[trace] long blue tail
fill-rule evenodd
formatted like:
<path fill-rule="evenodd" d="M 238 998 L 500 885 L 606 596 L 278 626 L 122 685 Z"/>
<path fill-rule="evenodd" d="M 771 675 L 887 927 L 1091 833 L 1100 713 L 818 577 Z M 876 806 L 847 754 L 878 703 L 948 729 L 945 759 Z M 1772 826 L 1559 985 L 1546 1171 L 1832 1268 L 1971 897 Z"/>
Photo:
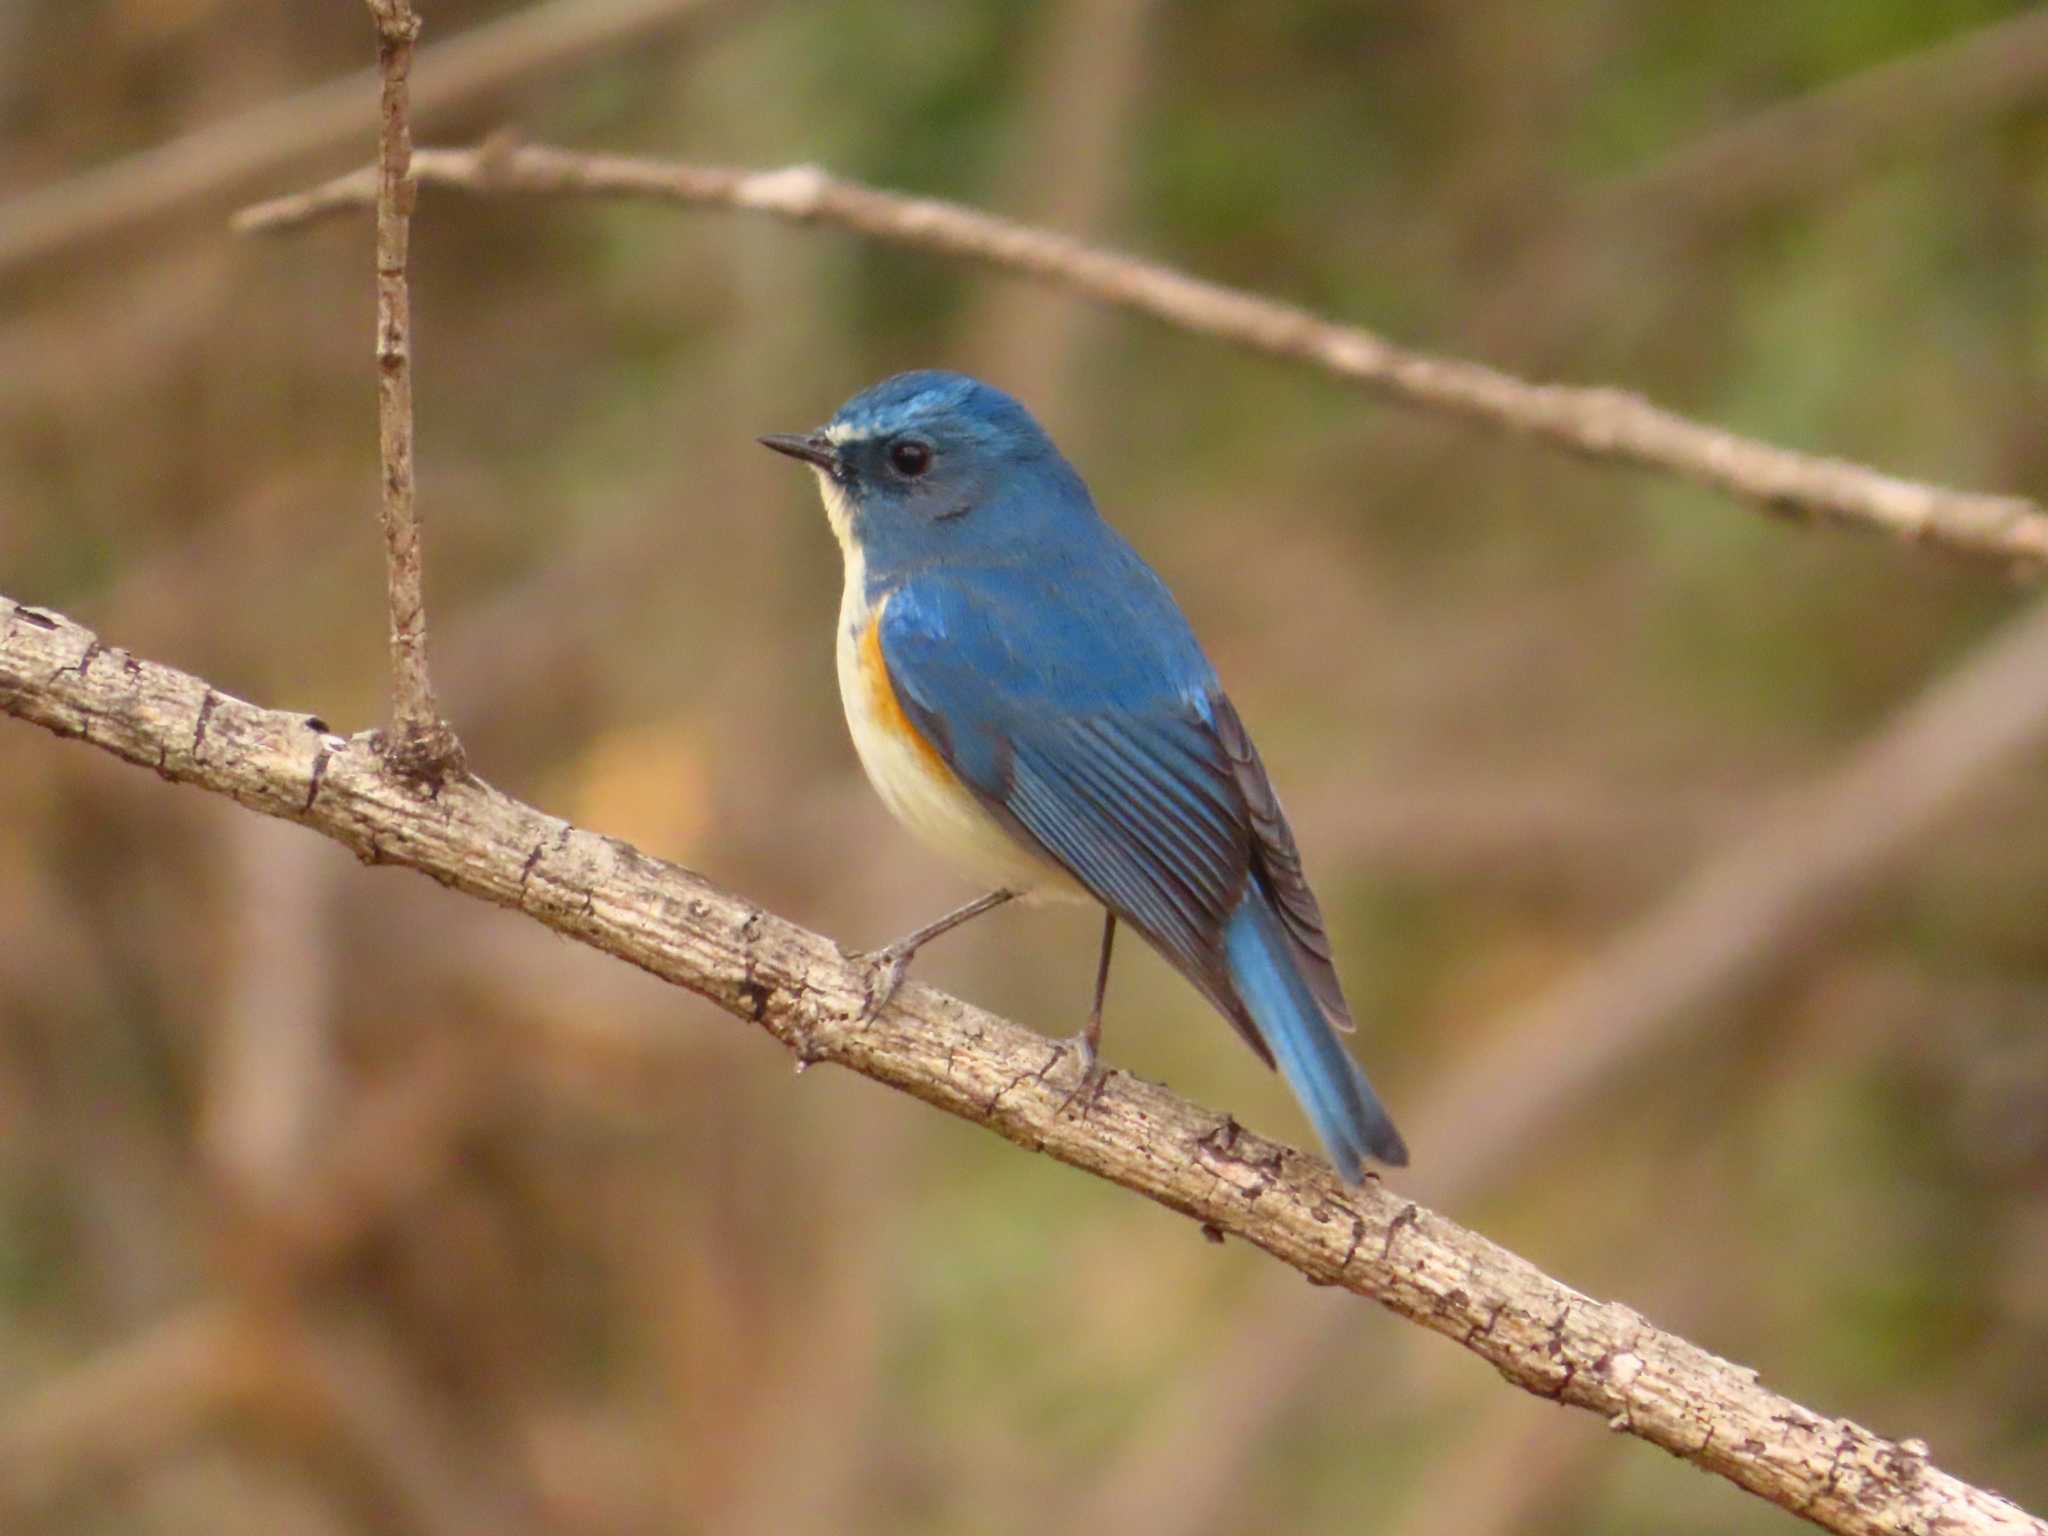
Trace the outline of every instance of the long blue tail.
<path fill-rule="evenodd" d="M 1296 968 L 1285 934 L 1262 892 L 1254 886 L 1225 929 L 1224 938 L 1230 973 L 1240 996 L 1340 1174 L 1350 1182 L 1361 1182 L 1368 1154 L 1394 1166 L 1404 1166 L 1409 1158 L 1404 1142 Z"/>

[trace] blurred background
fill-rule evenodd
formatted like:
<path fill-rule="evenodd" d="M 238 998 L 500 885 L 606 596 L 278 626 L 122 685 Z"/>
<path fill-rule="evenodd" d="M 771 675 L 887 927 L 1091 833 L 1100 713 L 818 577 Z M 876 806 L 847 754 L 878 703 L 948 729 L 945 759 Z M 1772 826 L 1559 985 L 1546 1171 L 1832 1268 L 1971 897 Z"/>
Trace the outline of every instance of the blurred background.
<path fill-rule="evenodd" d="M 1918 756 L 1900 747 L 2029 613 L 2025 589 L 1923 550 L 1775 522 L 1707 492 L 1383 406 L 1318 377 L 996 277 L 834 232 L 644 206 L 473 201 L 428 191 L 414 231 L 419 458 L 438 687 L 480 773 L 504 789 L 689 866 L 855 948 L 880 943 L 970 894 L 887 822 L 846 744 L 830 660 L 839 563 L 807 478 L 753 446 L 904 366 L 971 368 L 1026 398 L 1184 602 L 1266 753 L 1323 896 L 1371 1067 L 1416 1151 L 1393 1185 L 1723 1354 L 1810 1407 L 1928 1442 L 1947 1470 L 2048 1507 L 2048 682 L 2022 675 Z M 811 1072 L 707 1005 L 479 904 L 19 725 L 0 724 L 0 1520 L 7 1533 L 1354 1531 L 1436 1534 L 1789 1531 L 1792 1517 L 1500 1381 L 1469 1354 L 1146 1205 L 842 1073 Z M 428 1 L 420 141 L 463 144 L 501 127 L 583 148 L 836 172 L 990 206 L 1530 376 L 1623 385 L 1715 424 L 1944 483 L 2048 497 L 2048 7 L 1876 0 L 1849 7 L 1475 3 Z M 0 19 L 0 587 L 245 696 L 365 729 L 385 707 L 367 219 L 252 243 L 226 232 L 233 207 L 367 160 L 373 113 L 372 36 L 360 4 L 7 0 Z M 1301 1143 L 1295 1109 L 1191 990 L 1131 944 L 1112 981 L 1108 1059 Z M 918 974 L 1053 1034 L 1078 1026 L 1092 981 L 1096 920 L 1079 911 L 992 917 L 933 948 Z"/>

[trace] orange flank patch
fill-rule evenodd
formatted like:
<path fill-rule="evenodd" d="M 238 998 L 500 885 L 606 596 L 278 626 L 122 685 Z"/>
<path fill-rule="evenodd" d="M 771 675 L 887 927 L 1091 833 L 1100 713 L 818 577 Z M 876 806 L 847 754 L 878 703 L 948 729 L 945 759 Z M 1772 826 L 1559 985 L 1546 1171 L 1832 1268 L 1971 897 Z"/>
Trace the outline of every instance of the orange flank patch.
<path fill-rule="evenodd" d="M 858 649 L 861 673 L 867 689 L 869 715 L 879 728 L 913 744 L 928 769 L 950 782 L 958 782 L 939 752 L 907 716 L 894 688 L 881 647 L 879 626 L 886 600 L 875 609 L 861 636 Z"/>

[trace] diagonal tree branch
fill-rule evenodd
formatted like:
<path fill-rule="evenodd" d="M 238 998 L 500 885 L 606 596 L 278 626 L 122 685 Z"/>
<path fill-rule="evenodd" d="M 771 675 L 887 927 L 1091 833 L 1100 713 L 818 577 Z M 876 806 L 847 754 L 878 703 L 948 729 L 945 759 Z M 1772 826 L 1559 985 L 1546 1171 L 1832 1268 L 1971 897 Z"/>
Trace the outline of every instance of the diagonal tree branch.
<path fill-rule="evenodd" d="M 1657 1329 L 1627 1307 L 1574 1292 L 1513 1254 L 1373 1183 L 1349 1189 L 1317 1161 L 1262 1139 L 1158 1086 L 1117 1074 L 1085 1116 L 1066 1111 L 1065 1047 L 914 982 L 874 1022 L 860 1024 L 865 976 L 827 940 L 762 911 L 685 870 L 559 820 L 466 777 L 423 787 L 386 771 L 376 735 L 341 738 L 315 718 L 261 708 L 221 693 L 199 678 L 113 650 L 71 621 L 0 598 L 0 711 L 323 834 L 370 861 L 414 868 L 461 892 L 512 908 L 753 1020 L 805 1063 L 833 1061 L 1256 1245 L 1319 1284 L 1342 1286 L 1461 1343 L 1522 1389 L 1603 1415 L 1612 1428 L 1641 1438 L 1844 1536 L 1923 1532 L 2048 1536 L 2048 1524 L 1930 1465 L 1924 1445 L 1889 1441 L 1849 1421 L 1822 1417 L 1764 1388 L 1754 1373 Z"/>
<path fill-rule="evenodd" d="M 2031 578 L 2048 568 L 2048 511 L 2027 498 L 1964 492 L 1888 475 L 1859 464 L 1795 452 L 1690 420 L 1617 389 L 1530 383 L 1480 364 L 1400 347 L 1364 329 L 1334 323 L 1303 309 L 949 203 L 884 192 L 804 166 L 768 173 L 577 153 L 542 146 L 494 144 L 471 150 L 421 150 L 412 161 L 416 181 L 481 193 L 642 198 L 763 213 L 799 222 L 816 222 L 1050 281 L 1092 299 L 1276 357 L 1302 362 L 1388 398 L 1528 436 L 1571 452 L 1666 471 L 1780 513 L 1891 534 L 2004 565 Z M 243 234 L 282 230 L 375 201 L 375 175 L 360 170 L 322 186 L 244 210 L 234 222 Z"/>
<path fill-rule="evenodd" d="M 0 226 L 0 282 L 28 267 L 68 257 L 77 260 L 101 242 L 152 227 L 178 211 L 230 198 L 266 175 L 348 147 L 374 124 L 378 74 L 373 68 L 348 74 L 191 130 L 180 137 L 9 199 Z M 541 0 L 426 48 L 414 104 L 418 117 L 440 116 L 484 98 L 566 73 L 602 55 L 735 8 L 718 0 Z"/>
<path fill-rule="evenodd" d="M 1813 91 L 1761 108 L 1682 146 L 1638 172 L 1618 177 L 1594 191 L 1594 202 L 1605 210 L 1647 204 L 1689 219 L 1720 217 L 1845 184 L 1874 160 L 1951 138 L 1991 117 L 2025 105 L 2048 88 L 2048 9 L 2032 7 L 1866 68 Z"/>
<path fill-rule="evenodd" d="M 1844 915 L 1905 850 L 1921 845 L 1959 802 L 2048 736 L 2048 605 L 2037 605 L 1916 697 L 1828 772 L 1729 829 L 1685 882 L 1566 977 L 1486 1030 L 1489 1045 L 1439 1079 L 1404 1116 L 1434 1152 L 1403 1178 L 1430 1200 L 1456 1206 L 1512 1177 L 1546 1135 L 1623 1071 L 1707 1024 L 1715 1005 L 1753 985 Z M 1338 1363 L 1339 1316 L 1303 1310 L 1289 1287 L 1269 1281 L 1238 1311 L 1233 1336 L 1205 1362 L 1180 1414 L 1155 1418 L 1136 1447 L 1104 1479 L 1075 1528 L 1130 1528 L 1177 1533 L 1196 1519 L 1215 1520 L 1199 1489 L 1227 1486 L 1265 1438 L 1279 1411 Z M 1243 1386 L 1251 1358 L 1257 1360 L 1256 1391 Z"/>
<path fill-rule="evenodd" d="M 200 1303 L 97 1355 L 0 1411 L 0 1530 L 39 1529 L 33 1522 L 72 1488 L 113 1475 L 209 1430 L 230 1413 L 295 1395 L 274 1336 L 311 1276 L 343 1259 L 410 1198 L 439 1181 L 471 1116 L 471 1080 L 450 1037 L 428 1042 L 419 1060 L 358 1102 L 327 1153 L 301 1173 L 291 1201 L 270 1208 L 266 1238 L 232 1272 L 234 1299 Z"/>
<path fill-rule="evenodd" d="M 0 1417 L 0 1518 L 9 1530 L 35 1530 L 37 1514 L 81 1475 L 104 1475 L 106 1468 L 160 1453 L 217 1420 L 246 1396 L 245 1361 L 236 1351 L 237 1321 L 231 1306 L 208 1303 L 178 1314 L 103 1354 L 28 1399 L 30 1408 Z"/>
<path fill-rule="evenodd" d="M 1515 1009 L 1488 1033 L 1497 1043 L 1453 1078 L 1413 1118 L 1443 1136 L 1459 1126 L 1458 1143 L 1423 1178 L 1435 1198 L 1467 1190 L 1619 1074 L 1758 981 L 1845 912 L 1908 849 L 1924 841 L 1965 795 L 2048 739 L 2048 602 L 2016 616 L 1958 667 L 1920 693 L 1830 771 L 1787 793 L 1698 865 L 1677 890 L 1558 984 Z"/>

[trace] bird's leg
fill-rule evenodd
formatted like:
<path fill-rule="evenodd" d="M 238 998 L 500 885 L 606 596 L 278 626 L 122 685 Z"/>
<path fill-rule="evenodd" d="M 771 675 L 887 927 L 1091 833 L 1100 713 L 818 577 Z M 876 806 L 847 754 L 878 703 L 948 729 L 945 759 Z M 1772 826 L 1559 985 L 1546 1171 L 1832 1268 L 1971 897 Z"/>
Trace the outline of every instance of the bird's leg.
<path fill-rule="evenodd" d="M 1080 1059 L 1082 1070 L 1080 1081 L 1061 1106 L 1062 1112 L 1078 1098 L 1086 1096 L 1084 1110 L 1093 1103 L 1107 1077 L 1098 1055 L 1102 1029 L 1102 1019 L 1117 920 L 1114 912 L 1106 912 L 1092 1008 L 1084 1028 L 1072 1041 Z"/>
<path fill-rule="evenodd" d="M 869 965 L 870 979 L 861 1016 L 863 1021 L 872 1020 L 893 997 L 903 982 L 910 961 L 925 944 L 974 918 L 1010 901 L 1020 893 L 1004 887 L 988 893 L 885 946 L 848 957 Z"/>

